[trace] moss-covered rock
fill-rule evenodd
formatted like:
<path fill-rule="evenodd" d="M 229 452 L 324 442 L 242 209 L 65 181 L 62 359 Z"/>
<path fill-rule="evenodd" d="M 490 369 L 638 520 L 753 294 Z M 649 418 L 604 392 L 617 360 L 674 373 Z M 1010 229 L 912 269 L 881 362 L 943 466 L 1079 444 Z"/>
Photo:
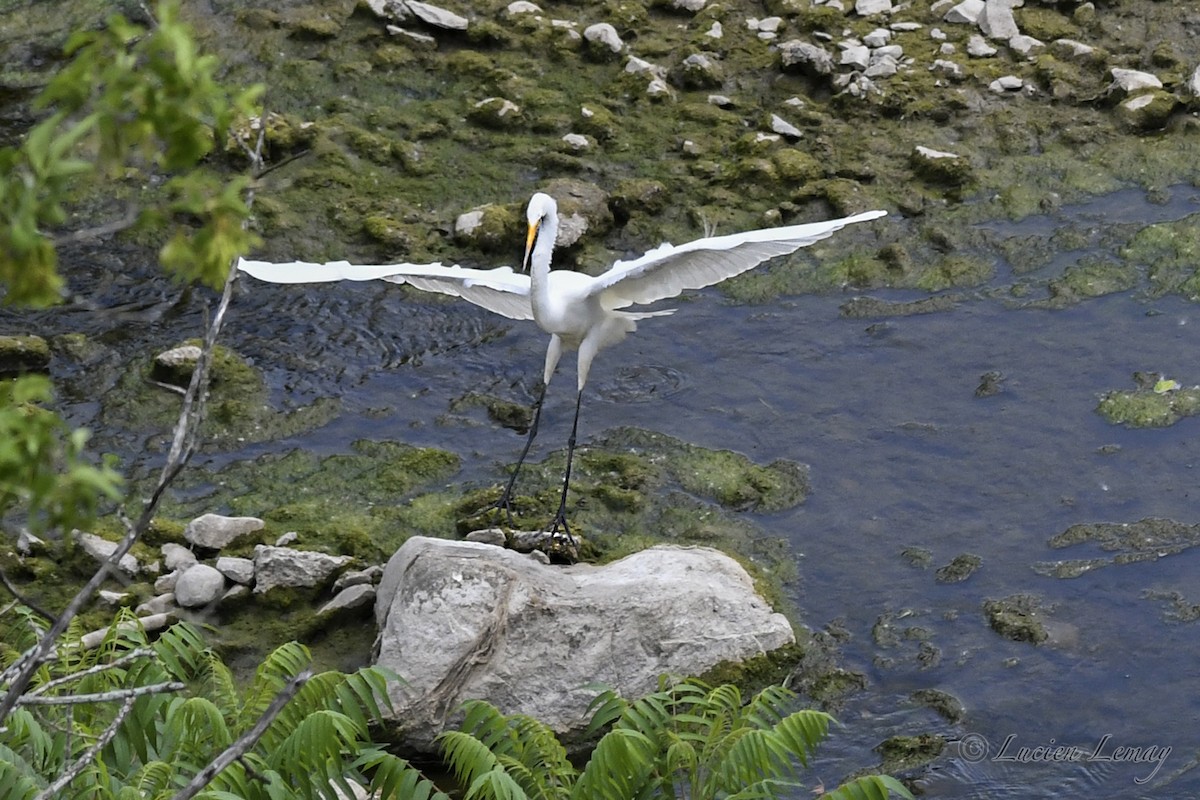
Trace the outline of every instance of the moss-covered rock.
<path fill-rule="evenodd" d="M 6 335 L 0 337 L 0 376 L 18 374 L 28 372 L 42 372 L 48 370 L 51 357 L 51 350 L 48 342 L 39 335 Z"/>
<path fill-rule="evenodd" d="M 1050 637 L 1041 618 L 1041 600 L 1030 594 L 1017 594 L 997 600 L 986 600 L 983 605 L 989 626 L 1000 635 L 1014 641 L 1040 644 Z"/>

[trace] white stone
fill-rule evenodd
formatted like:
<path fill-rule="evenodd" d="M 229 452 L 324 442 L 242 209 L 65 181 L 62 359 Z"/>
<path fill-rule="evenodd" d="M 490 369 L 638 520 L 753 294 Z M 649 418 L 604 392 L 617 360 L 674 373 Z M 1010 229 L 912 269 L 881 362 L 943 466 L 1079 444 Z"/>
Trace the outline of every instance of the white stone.
<path fill-rule="evenodd" d="M 225 577 L 216 569 L 206 564 L 198 563 L 181 573 L 176 582 L 174 594 L 176 603 L 183 608 L 197 608 L 205 606 L 219 598 L 225 590 Z"/>
<path fill-rule="evenodd" d="M 118 548 L 118 543 L 112 542 L 94 534 L 76 531 L 74 535 L 78 544 L 82 547 L 84 551 L 98 562 L 103 562 L 108 560 Z M 121 572 L 131 577 L 136 575 L 141 571 L 139 563 L 135 557 L 127 552 L 118 562 L 117 567 Z"/>
<path fill-rule="evenodd" d="M 755 136 L 755 142 L 760 143 L 764 142 L 775 143 L 781 141 L 781 136 L 777 134 L 770 134 L 762 132 L 757 132 Z"/>
<path fill-rule="evenodd" d="M 845 67 L 850 67 L 856 69 L 864 69 L 870 64 L 870 49 L 864 45 L 851 45 L 843 49 L 840 58 L 839 65 Z"/>
<path fill-rule="evenodd" d="M 913 32 L 921 29 L 924 27 L 921 23 L 913 22 L 895 22 L 888 26 L 891 31 L 898 32 Z"/>
<path fill-rule="evenodd" d="M 373 565 L 362 570 L 348 571 L 340 576 L 334 583 L 334 591 L 339 591 L 351 586 L 368 583 L 373 584 L 378 582 L 383 572 L 383 565 Z M 496 546 L 503 546 L 503 539 Z"/>
<path fill-rule="evenodd" d="M 999 51 L 995 47 L 989 44 L 983 36 L 976 34 L 969 37 L 967 48 L 968 55 L 975 57 L 990 57 L 995 55 Z"/>
<path fill-rule="evenodd" d="M 584 29 L 583 36 L 585 40 L 602 45 L 615 53 L 620 53 L 625 46 L 614 26 L 604 22 L 591 25 Z"/>
<path fill-rule="evenodd" d="M 1013 75 L 1007 75 L 992 81 L 989 85 L 989 89 L 994 92 L 1001 93 L 1016 91 L 1022 89 L 1024 84 L 1021 78 Z"/>
<path fill-rule="evenodd" d="M 944 14 L 943 20 L 950 23 L 976 25 L 985 9 L 985 0 L 963 0 Z"/>
<path fill-rule="evenodd" d="M 469 23 L 468 19 L 445 9 L 417 0 L 400 0 L 401 4 L 409 10 L 416 17 L 427 24 L 441 28 L 453 30 L 467 30 Z"/>
<path fill-rule="evenodd" d="M 477 543 L 411 537 L 389 561 L 378 589 L 375 614 L 379 630 L 377 663 L 400 674 L 406 681 L 388 683 L 395 714 L 415 746 L 428 745 L 442 728 L 457 721 L 446 716 L 466 698 L 486 699 L 505 713 L 527 713 L 559 732 L 580 728 L 596 691 L 586 685 L 602 683 L 631 698 L 656 690 L 660 674 L 695 675 L 724 660 L 739 661 L 795 641 L 789 622 L 760 599 L 747 572 L 728 556 L 708 548 L 655 547 L 603 566 L 581 564 L 565 567 L 543 565 L 514 551 Z"/>
<path fill-rule="evenodd" d="M 936 41 L 945 41 L 947 37 L 947 34 L 939 28 L 934 27 L 930 31 L 930 38 Z"/>
<path fill-rule="evenodd" d="M 855 12 L 861 16 L 871 16 L 876 14 L 892 12 L 892 4 L 891 0 L 855 0 Z"/>
<path fill-rule="evenodd" d="M 882 47 L 888 44 L 892 37 L 892 32 L 885 28 L 877 28 L 863 37 L 862 41 L 867 47 L 876 48 Z"/>
<path fill-rule="evenodd" d="M 1185 84 L 1184 88 L 1187 95 L 1194 98 L 1200 97 L 1200 66 L 1197 66 L 1193 71 Z"/>
<path fill-rule="evenodd" d="M 678 10 L 688 11 L 694 13 L 698 12 L 705 7 L 706 0 L 672 0 L 671 6 Z"/>
<path fill-rule="evenodd" d="M 1118 68 L 1112 68 L 1111 73 L 1113 80 L 1110 89 L 1118 90 L 1125 94 L 1129 94 L 1150 89 L 1164 88 L 1162 82 L 1153 74 L 1137 70 Z"/>
<path fill-rule="evenodd" d="M 1089 57 L 1095 53 L 1095 48 L 1082 42 L 1070 39 L 1062 38 L 1054 40 L 1052 47 L 1056 55 L 1060 57 L 1069 59 Z"/>
<path fill-rule="evenodd" d="M 347 556 L 334 556 L 313 551 L 302 551 L 289 548 L 258 545 L 255 549 L 254 565 L 255 569 L 255 594 L 261 594 L 277 587 L 298 587 L 302 588 L 317 587 L 329 580 L 337 570 L 349 563 L 352 559 Z"/>
<path fill-rule="evenodd" d="M 952 55 L 956 53 L 957 49 L 955 45 L 945 41 L 939 48 L 939 53 L 942 55 Z"/>
<path fill-rule="evenodd" d="M 1155 98 L 1154 93 L 1145 93 L 1129 99 L 1123 102 L 1121 106 L 1130 111 L 1137 111 L 1153 102 Z"/>
<path fill-rule="evenodd" d="M 660 78 L 665 76 L 665 69 L 657 65 L 634 56 L 631 56 L 626 63 L 624 71 L 631 74 L 648 74 Z"/>
<path fill-rule="evenodd" d="M 1012 11 L 1013 3 L 1009 0 L 987 0 L 983 11 L 978 20 L 979 29 L 984 35 L 993 40 L 1008 41 L 1020 34 Z"/>
<path fill-rule="evenodd" d="M 531 13 L 537 14 L 542 13 L 542 9 L 537 5 L 529 0 L 515 0 L 506 7 L 506 14 L 510 16 Z"/>
<path fill-rule="evenodd" d="M 196 563 L 197 559 L 191 549 L 175 543 L 165 543 L 160 548 L 163 558 L 163 562 L 166 568 L 171 571 L 185 569 Z"/>
<path fill-rule="evenodd" d="M 22 555 L 29 555 L 35 547 L 42 545 L 44 541 L 23 527 L 18 534 L 16 545 L 17 551 Z"/>
<path fill-rule="evenodd" d="M 956 159 L 960 157 L 959 155 L 945 151 L 941 151 L 919 145 L 915 147 L 915 153 L 920 157 L 927 160 L 946 159 Z"/>
<path fill-rule="evenodd" d="M 831 75 L 835 70 L 833 59 L 829 52 L 820 46 L 798 40 L 790 40 L 779 45 L 779 49 L 782 65 L 785 69 L 791 67 L 796 67 L 803 71 L 814 73 L 820 75 Z"/>
<path fill-rule="evenodd" d="M 590 145 L 588 138 L 584 135 L 575 133 L 569 133 L 560 138 L 567 146 L 574 150 L 586 150 Z"/>
<path fill-rule="evenodd" d="M 254 563 L 251 559 L 236 557 L 230 557 L 222 556 L 217 559 L 215 566 L 218 571 L 231 581 L 240 584 L 250 584 L 254 578 Z"/>
<path fill-rule="evenodd" d="M 708 103 L 721 108 L 730 108 L 734 106 L 732 99 L 724 95 L 714 94 L 710 94 L 707 98 Z"/>
<path fill-rule="evenodd" d="M 482 208 L 476 208 L 458 215 L 455 221 L 454 230 L 455 234 L 459 236 L 468 236 L 480 226 L 483 221 L 484 213 Z M 277 545 L 281 546 L 289 542 L 276 542 Z"/>
<path fill-rule="evenodd" d="M 265 524 L 261 519 L 250 517 L 230 517 L 214 514 L 206 514 L 189 522 L 184 531 L 183 535 L 186 540 L 194 544 L 211 549 L 221 549 L 244 535 L 255 532 L 263 528 Z"/>
<path fill-rule="evenodd" d="M 772 114 L 770 118 L 770 127 L 773 132 L 791 139 L 797 139 L 802 138 L 803 134 L 797 127 L 775 114 Z"/>
<path fill-rule="evenodd" d="M 723 29 L 722 24 L 718 21 L 714 21 L 708 31 L 705 32 L 705 36 L 714 39 L 719 39 L 723 38 Z"/>
<path fill-rule="evenodd" d="M 1028 58 L 1045 47 L 1045 43 L 1031 36 L 1020 34 L 1011 38 L 1008 42 L 1009 48 L 1022 57 Z"/>
<path fill-rule="evenodd" d="M 109 605 L 119 605 L 130 597 L 130 594 L 125 592 L 118 592 L 106 589 L 100 589 L 98 592 L 99 599 Z"/>
<path fill-rule="evenodd" d="M 664 79 L 655 77 L 647 85 L 646 93 L 650 97 L 663 97 L 670 96 L 674 93 Z"/>
<path fill-rule="evenodd" d="M 898 61 L 903 57 L 903 48 L 898 45 L 886 45 L 874 49 L 871 54 L 871 60 L 876 61 L 883 58 L 888 57 Z"/>
<path fill-rule="evenodd" d="M 365 607 L 373 603 L 377 595 L 376 587 L 369 584 L 357 584 L 348 587 L 340 592 L 331 600 L 320 608 L 317 612 L 318 616 L 322 616 L 333 613 Z"/>
<path fill-rule="evenodd" d="M 930 70 L 957 80 L 962 79 L 965 75 L 963 68 L 955 62 L 943 59 L 936 59 L 930 67 Z"/>
<path fill-rule="evenodd" d="M 148 616 L 154 616 L 175 611 L 178 607 L 173 593 L 168 593 L 157 595 L 136 607 L 134 612 L 138 617 Z"/>
<path fill-rule="evenodd" d="M 173 593 L 180 571 L 176 570 L 165 574 L 157 578 L 153 585 L 155 593 L 159 595 L 169 593 Z"/>
<path fill-rule="evenodd" d="M 875 78 L 888 77 L 894 75 L 898 72 L 898 63 L 896 59 L 889 55 L 885 55 L 879 58 L 872 57 L 871 63 L 863 73 L 868 78 Z"/>
<path fill-rule="evenodd" d="M 299 538 L 299 534 L 294 531 L 286 532 L 276 539 L 275 544 L 278 547 L 284 547 L 295 543 Z"/>
<path fill-rule="evenodd" d="M 432 36 L 407 29 L 403 27 L 394 25 L 386 25 L 385 30 L 391 35 L 404 37 L 416 43 L 424 45 L 436 45 L 436 39 Z"/>

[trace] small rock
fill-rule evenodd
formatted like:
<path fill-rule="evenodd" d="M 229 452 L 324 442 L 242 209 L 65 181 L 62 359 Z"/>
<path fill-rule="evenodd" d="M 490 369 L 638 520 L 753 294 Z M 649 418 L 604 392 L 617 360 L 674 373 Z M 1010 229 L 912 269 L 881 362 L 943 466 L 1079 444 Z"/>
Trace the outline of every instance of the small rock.
<path fill-rule="evenodd" d="M 962 67 L 955 62 L 943 59 L 936 59 L 930 67 L 930 71 L 936 72 L 954 80 L 961 80 L 966 77 Z"/>
<path fill-rule="evenodd" d="M 791 40 L 780 45 L 779 49 L 783 70 L 819 76 L 826 76 L 831 75 L 836 71 L 833 58 L 828 51 L 819 46 L 798 40 Z"/>
<path fill-rule="evenodd" d="M 891 0 L 856 0 L 855 5 L 855 12 L 861 16 L 870 16 L 883 13 L 890 13 L 892 9 L 892 4 Z"/>
<path fill-rule="evenodd" d="M 891 30 L 884 28 L 877 28 L 862 38 L 863 44 L 872 48 L 878 48 L 887 45 L 892 37 Z"/>
<path fill-rule="evenodd" d="M 1165 127 L 1178 106 L 1180 101 L 1171 93 L 1161 90 L 1152 90 L 1124 100 L 1117 108 L 1118 115 L 1127 127 L 1135 131 L 1157 130 Z"/>
<path fill-rule="evenodd" d="M 993 40 L 1008 41 L 1020 34 L 1012 11 L 1013 5 L 1012 0 L 988 0 L 985 4 L 983 11 L 978 20 L 979 28 L 984 35 Z"/>
<path fill-rule="evenodd" d="M 76 540 L 83 550 L 99 562 L 107 561 L 117 549 L 119 545 L 94 534 L 75 531 Z M 117 566 L 121 572 L 131 577 L 137 575 L 140 571 L 140 564 L 132 554 L 126 553 L 119 561 Z"/>
<path fill-rule="evenodd" d="M 124 592 L 120 592 L 104 589 L 100 589 L 98 592 L 99 599 L 110 605 L 120 605 L 131 597 L 130 593 Z"/>
<path fill-rule="evenodd" d="M 542 13 L 542 9 L 534 3 L 527 0 L 515 0 L 506 7 L 506 14 L 510 16 L 529 13 Z"/>
<path fill-rule="evenodd" d="M 695 13 L 701 11 L 705 6 L 707 0 L 672 0 L 671 5 L 673 9 Z"/>
<path fill-rule="evenodd" d="M 1096 48 L 1079 41 L 1062 38 L 1052 42 L 1052 51 L 1055 56 L 1067 60 L 1075 60 L 1091 58 L 1096 52 Z"/>
<path fill-rule="evenodd" d="M 191 378 L 202 352 L 200 347 L 192 345 L 185 345 L 162 352 L 155 356 L 151 370 L 151 378 L 161 383 L 185 388 L 189 385 Z"/>
<path fill-rule="evenodd" d="M 340 591 L 351 586 L 368 583 L 377 583 L 382 575 L 383 569 L 383 565 L 373 565 L 362 570 L 353 571 L 349 571 L 340 576 L 335 582 L 333 588 L 335 592 Z M 503 546 L 503 540 L 500 545 Z"/>
<path fill-rule="evenodd" d="M 44 372 L 48 370 L 51 358 L 50 346 L 44 338 L 34 335 L 9 335 L 0 337 L 0 375 L 10 375 L 28 372 Z"/>
<path fill-rule="evenodd" d="M 219 598 L 225 592 L 225 578 L 218 570 L 208 565 L 198 563 L 183 572 L 176 581 L 175 592 L 175 602 L 183 608 L 198 608 L 206 606 Z"/>
<path fill-rule="evenodd" d="M 482 208 L 477 208 L 461 214 L 456 218 L 454 226 L 454 232 L 456 236 L 463 237 L 469 236 L 482 224 L 484 216 L 484 212 Z M 277 541 L 276 544 L 280 546 L 291 542 Z"/>
<path fill-rule="evenodd" d="M 897 22 L 889 25 L 889 30 L 895 32 L 913 32 L 921 29 L 924 27 L 921 23 L 913 22 Z"/>
<path fill-rule="evenodd" d="M 685 58 L 673 73 L 674 83 L 682 88 L 699 89 L 719 87 L 723 81 L 723 71 L 718 61 L 706 53 L 693 53 Z"/>
<path fill-rule="evenodd" d="M 1019 34 L 1008 40 L 1008 44 L 1011 50 L 1021 56 L 1027 58 L 1031 56 L 1045 47 L 1045 43 L 1031 36 Z"/>
<path fill-rule="evenodd" d="M 299 539 L 299 534 L 294 531 L 290 531 L 283 534 L 274 542 L 277 547 L 283 547 L 291 544 L 295 542 Z"/>
<path fill-rule="evenodd" d="M 802 138 L 803 134 L 797 127 L 775 114 L 772 114 L 770 118 L 770 127 L 773 132 L 793 140 Z"/>
<path fill-rule="evenodd" d="M 872 56 L 871 63 L 864 72 L 865 77 L 870 78 L 876 78 L 889 77 L 898 73 L 898 61 L 892 56 L 886 54 L 880 57 Z"/>
<path fill-rule="evenodd" d="M 229 557 L 223 556 L 217 559 L 215 567 L 222 575 L 237 584 L 250 584 L 254 579 L 254 563 L 251 559 L 236 557 Z"/>
<path fill-rule="evenodd" d="M 583 135 L 575 133 L 567 133 L 560 139 L 570 150 L 581 151 L 590 148 L 590 143 L 587 137 Z"/>
<path fill-rule="evenodd" d="M 241 584 L 235 584 L 226 591 L 220 598 L 220 605 L 223 606 L 232 602 L 251 596 L 251 591 L 248 586 Z"/>
<path fill-rule="evenodd" d="M 465 540 L 488 544 L 500 547 L 504 547 L 506 543 L 506 537 L 503 531 L 499 528 L 489 528 L 470 532 L 464 538 Z"/>
<path fill-rule="evenodd" d="M 631 74 L 649 74 L 658 77 L 663 77 L 666 73 L 665 69 L 642 59 L 637 57 L 631 56 L 625 64 L 624 71 Z"/>
<path fill-rule="evenodd" d="M 399 0 L 396 5 L 406 9 L 415 17 L 425 23 L 432 26 L 450 30 L 467 30 L 469 23 L 468 19 L 445 9 L 417 0 Z"/>
<path fill-rule="evenodd" d="M 186 569 L 197 562 L 195 554 L 188 548 L 176 543 L 165 543 L 160 549 L 166 569 L 173 571 Z"/>
<path fill-rule="evenodd" d="M 707 98 L 707 102 L 720 108 L 731 108 L 735 105 L 732 99 L 724 95 L 716 94 L 710 94 Z"/>
<path fill-rule="evenodd" d="M 489 97 L 475 103 L 468 113 L 468 118 L 485 127 L 497 130 L 511 129 L 518 126 L 522 120 L 521 108 L 513 102 L 505 98 L 499 97 Z"/>
<path fill-rule="evenodd" d="M 664 79 L 660 78 L 654 78 L 647 84 L 646 95 L 652 98 L 669 97 L 674 94 L 671 89 Z"/>
<path fill-rule="evenodd" d="M 976 34 L 970 37 L 968 41 L 967 48 L 968 55 L 975 57 L 989 57 L 994 56 L 999 50 L 986 42 L 983 36 Z"/>
<path fill-rule="evenodd" d="M 839 64 L 844 67 L 848 66 L 854 69 L 866 69 L 870 62 L 870 49 L 864 45 L 850 45 L 843 48 Z"/>
<path fill-rule="evenodd" d="M 719 21 L 714 21 L 708 31 L 706 31 L 704 35 L 713 39 L 719 39 L 723 38 L 723 27 Z"/>
<path fill-rule="evenodd" d="M 261 594 L 277 587 L 292 587 L 307 588 L 321 586 L 339 569 L 353 560 L 347 556 L 334 556 L 313 551 L 302 551 L 289 548 L 258 545 L 255 549 L 254 563 L 256 583 L 254 593 Z"/>
<path fill-rule="evenodd" d="M 1149 89 L 1162 89 L 1163 85 L 1160 79 L 1153 74 L 1137 70 L 1118 68 L 1111 68 L 1111 74 L 1114 82 L 1109 86 L 1109 91 L 1115 91 L 1125 95 L 1132 94 Z"/>
<path fill-rule="evenodd" d="M 614 26 L 608 23 L 596 23 L 585 28 L 583 32 L 584 40 L 594 45 L 591 51 L 594 55 L 603 55 L 606 51 L 608 55 L 619 54 L 624 49 L 625 45 Z"/>
<path fill-rule="evenodd" d="M 436 47 L 436 40 L 433 36 L 409 30 L 400 26 L 390 25 L 386 25 L 385 29 L 389 35 L 396 36 L 401 36 L 407 39 L 412 43 L 423 45 L 427 47 Z"/>
<path fill-rule="evenodd" d="M 985 5 L 984 0 L 964 0 L 952 8 L 944 15 L 943 20 L 950 23 L 976 25 L 984 11 Z"/>
<path fill-rule="evenodd" d="M 266 524 L 260 519 L 252 517 L 230 517 L 214 514 L 206 514 L 189 522 L 184 531 L 184 539 L 198 546 L 219 550 L 241 537 L 262 529 Z"/>
<path fill-rule="evenodd" d="M 173 592 L 178 578 L 181 573 L 177 570 L 165 574 L 157 578 L 154 583 L 154 590 L 156 594 L 160 595 Z"/>
<path fill-rule="evenodd" d="M 169 593 L 159 594 L 136 607 L 135 614 L 140 617 L 149 615 L 152 616 L 172 612 L 178 608 L 174 593 L 168 592 Z"/>
<path fill-rule="evenodd" d="M 319 609 L 317 613 L 320 616 L 366 607 L 374 603 L 377 593 L 376 586 L 369 584 L 357 584 L 348 587 L 340 592 L 331 600 Z"/>
<path fill-rule="evenodd" d="M 22 555 L 28 555 L 36 548 L 44 544 L 43 540 L 36 536 L 26 529 L 22 528 L 18 534 L 16 545 L 16 550 Z"/>
<path fill-rule="evenodd" d="M 992 81 L 989 85 L 989 89 L 994 92 L 1001 93 L 1016 91 L 1022 89 L 1024 84 L 1021 78 L 1013 75 L 1007 75 Z"/>

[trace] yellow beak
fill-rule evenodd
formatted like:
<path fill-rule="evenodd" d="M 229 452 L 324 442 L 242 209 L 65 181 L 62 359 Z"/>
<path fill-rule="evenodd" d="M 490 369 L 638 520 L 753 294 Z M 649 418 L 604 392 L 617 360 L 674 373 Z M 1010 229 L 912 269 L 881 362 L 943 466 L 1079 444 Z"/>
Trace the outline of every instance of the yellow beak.
<path fill-rule="evenodd" d="M 535 222 L 529 223 L 525 253 L 522 265 L 522 271 L 529 271 L 530 265 L 530 259 L 533 246 L 540 228 L 540 220 Z"/>

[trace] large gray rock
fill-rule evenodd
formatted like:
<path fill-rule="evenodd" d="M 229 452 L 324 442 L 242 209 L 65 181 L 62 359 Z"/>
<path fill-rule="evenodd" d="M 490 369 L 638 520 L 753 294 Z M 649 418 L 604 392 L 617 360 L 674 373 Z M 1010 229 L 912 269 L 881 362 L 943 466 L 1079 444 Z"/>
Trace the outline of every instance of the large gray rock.
<path fill-rule="evenodd" d="M 353 560 L 348 556 L 334 556 L 318 552 L 297 550 L 289 548 L 258 545 L 255 549 L 254 565 L 255 583 L 254 593 L 261 594 L 277 587 L 313 588 L 323 585 L 340 569 Z"/>
<path fill-rule="evenodd" d="M 175 602 L 180 606 L 186 608 L 199 608 L 207 605 L 220 597 L 225 592 L 225 577 L 215 568 L 206 564 L 196 563 L 181 573 L 175 583 Z"/>
<path fill-rule="evenodd" d="M 184 531 L 184 538 L 194 544 L 213 549 L 221 549 L 242 536 L 262 529 L 265 523 L 260 519 L 252 517 L 230 517 L 214 514 L 205 514 L 189 522 Z"/>
<path fill-rule="evenodd" d="M 724 660 L 742 660 L 795 641 L 788 619 L 774 611 L 756 594 L 750 577 L 737 562 L 712 548 L 655 547 L 601 567 L 583 564 L 566 567 L 548 566 L 517 552 L 481 543 L 412 537 L 390 559 L 380 583 L 375 610 L 379 631 L 377 663 L 396 671 L 407 683 L 389 686 L 396 714 L 415 747 L 427 747 L 464 699 L 484 698 L 506 713 L 520 712 L 534 716 L 562 733 L 578 729 L 596 692 L 583 687 L 599 681 L 633 698 L 656 690 L 659 674 L 696 675 Z"/>

